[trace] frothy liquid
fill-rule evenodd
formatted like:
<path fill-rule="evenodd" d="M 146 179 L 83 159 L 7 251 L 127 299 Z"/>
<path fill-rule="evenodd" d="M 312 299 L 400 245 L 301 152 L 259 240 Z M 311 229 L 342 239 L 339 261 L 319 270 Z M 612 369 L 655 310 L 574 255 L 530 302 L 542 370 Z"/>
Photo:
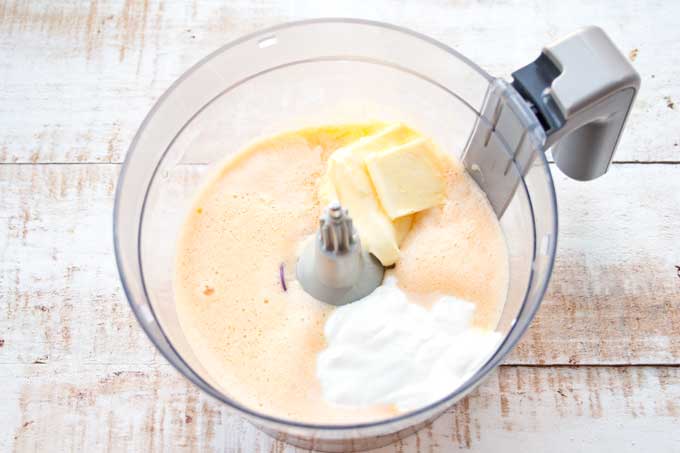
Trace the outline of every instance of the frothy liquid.
<path fill-rule="evenodd" d="M 312 129 L 275 136 L 252 145 L 224 164 L 198 195 L 180 234 L 176 258 L 175 293 L 178 316 L 188 341 L 201 364 L 226 395 L 253 409 L 275 416 L 315 423 L 353 423 L 389 417 L 398 414 L 397 407 L 387 405 L 353 408 L 335 406 L 324 401 L 316 374 L 317 355 L 325 348 L 324 323 L 334 308 L 307 295 L 295 280 L 295 265 L 299 244 L 317 228 L 321 208 L 318 198 L 318 184 L 330 153 L 351 141 L 376 130 L 380 124 Z M 391 273 L 408 294 L 422 295 L 422 304 L 429 308 L 431 294 L 449 294 L 476 304 L 474 324 L 480 328 L 494 329 L 505 298 L 508 282 L 507 250 L 499 224 L 485 196 L 457 161 L 449 160 L 447 176 L 448 199 L 444 205 L 418 214 L 411 231 L 401 246 L 400 259 Z M 283 290 L 279 276 L 282 263 L 288 291 Z"/>

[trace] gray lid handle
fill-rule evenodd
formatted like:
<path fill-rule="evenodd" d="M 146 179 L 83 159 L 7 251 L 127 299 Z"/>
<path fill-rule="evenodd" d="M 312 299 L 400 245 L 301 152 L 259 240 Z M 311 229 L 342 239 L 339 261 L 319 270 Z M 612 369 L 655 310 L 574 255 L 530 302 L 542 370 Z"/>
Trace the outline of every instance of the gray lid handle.
<path fill-rule="evenodd" d="M 632 104 L 640 85 L 640 77 L 630 63 L 615 46 L 603 30 L 597 27 L 586 27 L 543 49 L 541 56 L 531 64 L 513 73 L 513 85 L 530 104 L 547 133 L 546 148 L 552 147 L 553 156 L 558 167 L 571 178 L 582 180 L 591 180 L 604 174 L 608 169 Z"/>

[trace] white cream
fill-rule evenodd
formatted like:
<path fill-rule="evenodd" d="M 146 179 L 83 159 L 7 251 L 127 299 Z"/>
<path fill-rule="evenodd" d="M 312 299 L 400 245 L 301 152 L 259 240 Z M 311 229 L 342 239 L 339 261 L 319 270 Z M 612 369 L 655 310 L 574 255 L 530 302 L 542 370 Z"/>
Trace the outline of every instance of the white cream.
<path fill-rule="evenodd" d="M 472 322 L 475 306 L 471 303 L 449 296 L 441 297 L 430 310 L 409 302 L 406 295 L 397 287 L 395 279 L 391 278 L 365 298 L 339 308 L 327 320 L 324 331 L 328 347 L 319 354 L 317 362 L 317 375 L 320 381 L 324 399 L 338 405 L 357 406 L 381 404 L 393 404 L 401 411 L 415 409 L 437 400 L 452 392 L 480 367 L 496 348 L 501 338 L 499 333 L 472 328 Z"/>

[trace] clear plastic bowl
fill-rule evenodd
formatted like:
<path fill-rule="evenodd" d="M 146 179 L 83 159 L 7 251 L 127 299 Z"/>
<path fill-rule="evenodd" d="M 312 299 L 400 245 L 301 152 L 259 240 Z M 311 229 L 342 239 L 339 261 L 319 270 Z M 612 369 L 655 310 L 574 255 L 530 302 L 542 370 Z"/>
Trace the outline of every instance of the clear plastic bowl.
<path fill-rule="evenodd" d="M 131 307 L 144 331 L 163 356 L 191 382 L 271 435 L 298 446 L 333 451 L 359 450 L 381 446 L 409 435 L 469 393 L 502 361 L 526 330 L 544 295 L 554 262 L 557 228 L 557 215 L 554 188 L 540 138 L 533 129 L 535 118 L 523 103 L 515 100 L 510 86 L 490 76 L 455 50 L 425 36 L 383 23 L 336 19 L 306 21 L 282 25 L 239 39 L 201 60 L 168 89 L 144 120 L 128 152 L 117 187 L 114 215 L 114 241 L 119 274 Z M 500 86 L 504 91 L 508 114 L 533 136 L 521 142 L 532 163 L 525 174 L 513 163 L 508 171 L 515 172 L 519 184 L 500 220 L 508 245 L 510 260 L 510 288 L 498 328 L 505 338 L 496 352 L 469 380 L 436 403 L 391 419 L 352 425 L 316 425 L 272 417 L 245 406 L 216 389 L 187 344 L 176 315 L 172 281 L 176 237 L 192 197 L 210 167 L 257 137 L 312 125 L 377 120 L 406 122 L 434 139 L 444 149 L 460 158 L 467 146 L 484 130 L 486 142 L 494 142 L 493 152 L 513 156 L 518 146 L 509 146 L 514 137 L 504 137 L 488 106 Z"/>

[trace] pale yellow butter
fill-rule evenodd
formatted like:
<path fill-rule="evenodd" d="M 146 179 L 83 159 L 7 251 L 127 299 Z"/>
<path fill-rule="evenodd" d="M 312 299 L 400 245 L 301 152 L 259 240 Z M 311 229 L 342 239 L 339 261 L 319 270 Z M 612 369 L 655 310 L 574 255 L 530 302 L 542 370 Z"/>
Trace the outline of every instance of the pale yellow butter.
<path fill-rule="evenodd" d="M 420 138 L 408 143 L 394 147 L 384 151 L 370 153 L 365 158 L 367 170 L 381 204 L 390 219 L 395 219 L 427 209 L 443 202 L 445 198 L 445 179 L 442 166 L 434 146 L 427 140 Z"/>
<path fill-rule="evenodd" d="M 398 245 L 402 245 L 401 244 L 410 230 L 413 222 L 413 215 L 403 216 L 392 221 L 395 228 L 397 243 Z"/>
<path fill-rule="evenodd" d="M 410 218 L 400 222 L 398 232 L 395 225 L 382 208 L 378 200 L 364 162 L 365 158 L 371 153 L 394 147 L 416 137 L 415 133 L 405 126 L 399 124 L 389 126 L 377 133 L 359 140 L 334 152 L 329 158 L 327 170 L 328 181 L 321 181 L 320 192 L 322 202 L 332 201 L 331 197 L 337 197 L 338 201 L 347 209 L 357 228 L 363 246 L 386 266 L 394 264 L 398 258 L 399 251 L 398 244 L 410 227 Z"/>
<path fill-rule="evenodd" d="M 363 137 L 333 152 L 329 158 L 327 172 L 322 176 L 319 187 L 319 195 L 321 203 L 325 205 L 333 201 L 344 202 L 340 198 L 331 176 L 333 169 L 339 164 L 344 166 L 349 170 L 360 170 L 356 176 L 350 175 L 351 182 L 359 188 L 367 192 L 369 187 L 373 190 L 365 168 L 364 159 L 369 153 L 390 148 L 407 142 L 419 136 L 414 131 L 400 124 L 390 125 L 371 135 Z M 362 174 L 366 174 L 365 179 Z"/>
<path fill-rule="evenodd" d="M 320 180 L 318 192 L 320 201 L 323 206 L 327 206 L 329 204 L 334 201 L 340 201 L 334 186 L 330 180 L 327 173 L 325 173 Z"/>

